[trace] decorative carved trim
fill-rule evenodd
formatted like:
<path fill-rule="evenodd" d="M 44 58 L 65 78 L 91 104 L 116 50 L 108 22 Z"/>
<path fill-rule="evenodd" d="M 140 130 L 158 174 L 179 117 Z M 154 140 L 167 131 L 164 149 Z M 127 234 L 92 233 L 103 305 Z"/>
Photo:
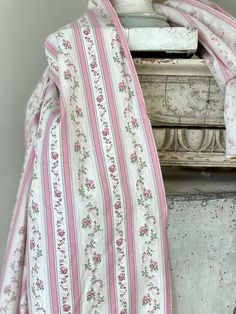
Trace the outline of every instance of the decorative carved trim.
<path fill-rule="evenodd" d="M 206 129 L 168 128 L 158 128 L 154 127 L 153 132 L 159 154 L 160 161 L 163 166 L 181 166 L 204 167 L 236 167 L 236 161 L 227 159 L 225 156 L 225 129 Z"/>
<path fill-rule="evenodd" d="M 201 128 L 197 129 L 185 128 L 164 128 L 153 127 L 153 132 L 156 142 L 159 151 L 167 151 L 190 152 L 194 152 L 225 153 L 225 129 L 213 129 Z"/>

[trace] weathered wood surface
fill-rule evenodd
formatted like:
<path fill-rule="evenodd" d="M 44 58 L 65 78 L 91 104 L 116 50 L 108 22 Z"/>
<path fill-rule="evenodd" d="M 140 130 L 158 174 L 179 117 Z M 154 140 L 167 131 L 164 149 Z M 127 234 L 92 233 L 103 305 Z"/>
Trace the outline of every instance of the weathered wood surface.
<path fill-rule="evenodd" d="M 153 132 L 159 154 L 160 163 L 164 166 L 180 166 L 203 167 L 236 167 L 236 161 L 227 159 L 225 156 L 225 129 L 198 129 L 153 127 Z"/>
<path fill-rule="evenodd" d="M 192 54 L 196 52 L 198 45 L 198 30 L 182 27 L 166 27 L 162 28 L 152 27 L 140 27 L 138 28 L 124 28 L 124 33 L 130 50 L 135 52 L 136 51 L 155 51 L 171 53 L 187 53 Z"/>
<path fill-rule="evenodd" d="M 224 94 L 219 88 L 215 80 L 209 71 L 204 61 L 197 59 L 182 60 L 156 59 L 134 59 L 140 82 L 143 92 L 148 114 L 152 124 L 160 160 L 163 166 L 217 167 L 236 167 L 236 160 L 230 160 L 225 157 L 225 138 L 224 115 Z"/>
<path fill-rule="evenodd" d="M 153 125 L 180 125 L 211 126 L 224 127 L 224 94 L 219 88 L 215 80 L 212 76 L 203 60 L 197 59 L 189 59 L 185 60 L 181 59 L 172 60 L 166 59 L 163 60 L 159 59 L 134 59 L 135 64 L 139 77 L 140 83 L 142 88 L 149 117 Z"/>

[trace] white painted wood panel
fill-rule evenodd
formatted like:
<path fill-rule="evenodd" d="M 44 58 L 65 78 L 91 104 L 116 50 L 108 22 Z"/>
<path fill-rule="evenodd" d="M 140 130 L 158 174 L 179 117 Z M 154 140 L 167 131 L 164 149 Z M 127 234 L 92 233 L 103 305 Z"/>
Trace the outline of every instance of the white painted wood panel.
<path fill-rule="evenodd" d="M 132 51 L 155 51 L 171 53 L 183 53 L 188 52 L 190 55 L 196 52 L 198 45 L 198 30 L 182 27 L 165 27 L 161 28 L 153 27 L 141 27 L 137 28 L 124 28 L 124 33 L 130 49 Z"/>

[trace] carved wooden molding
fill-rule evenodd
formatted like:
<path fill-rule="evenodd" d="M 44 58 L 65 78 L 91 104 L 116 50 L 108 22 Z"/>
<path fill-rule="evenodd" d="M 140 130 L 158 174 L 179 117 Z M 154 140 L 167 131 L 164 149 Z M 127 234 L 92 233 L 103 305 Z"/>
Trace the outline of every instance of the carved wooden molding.
<path fill-rule="evenodd" d="M 167 151 L 190 152 L 205 152 L 214 153 L 212 152 L 221 153 L 225 153 L 225 129 L 210 129 L 204 128 L 195 129 L 187 128 L 163 128 L 153 127 L 153 133 L 156 141 L 157 147 L 159 151 Z"/>
<path fill-rule="evenodd" d="M 158 128 L 154 127 L 153 132 L 159 154 L 160 161 L 163 166 L 180 166 L 203 167 L 236 167 L 236 161 L 227 159 L 225 156 L 225 129 L 204 129 L 164 128 Z"/>

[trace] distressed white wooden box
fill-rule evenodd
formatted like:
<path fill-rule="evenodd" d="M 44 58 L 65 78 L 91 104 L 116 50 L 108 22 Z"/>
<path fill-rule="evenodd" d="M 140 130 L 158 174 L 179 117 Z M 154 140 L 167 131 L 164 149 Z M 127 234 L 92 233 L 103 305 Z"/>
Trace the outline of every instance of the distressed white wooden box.
<path fill-rule="evenodd" d="M 198 59 L 141 59 L 137 58 L 134 62 L 139 78 L 143 93 L 148 114 L 153 127 L 153 132 L 155 137 L 161 163 L 164 166 L 181 166 L 204 167 L 236 167 L 236 161 L 225 159 L 225 152 L 224 102 L 224 95 L 217 85 L 215 80 L 205 64 L 204 60 Z"/>

